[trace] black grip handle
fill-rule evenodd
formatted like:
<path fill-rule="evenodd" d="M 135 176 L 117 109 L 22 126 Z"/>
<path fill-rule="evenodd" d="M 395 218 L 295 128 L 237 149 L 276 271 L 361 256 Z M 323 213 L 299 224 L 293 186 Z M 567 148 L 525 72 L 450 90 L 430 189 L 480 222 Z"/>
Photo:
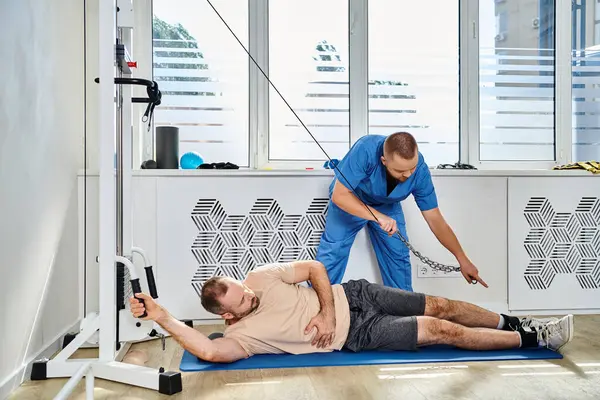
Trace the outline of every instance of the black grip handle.
<path fill-rule="evenodd" d="M 131 284 L 134 295 L 142 292 L 139 280 L 139 278 L 138 278 L 130 280 Z M 144 312 L 141 316 L 137 317 L 139 318 L 143 318 L 147 316 L 147 313 L 145 309 Z M 139 302 L 145 306 L 145 301 L 136 297 L 136 298 Z"/>
<path fill-rule="evenodd" d="M 145 269 L 148 285 L 151 297 L 155 299 L 158 298 L 157 290 L 154 276 L 152 266 L 146 266 Z"/>

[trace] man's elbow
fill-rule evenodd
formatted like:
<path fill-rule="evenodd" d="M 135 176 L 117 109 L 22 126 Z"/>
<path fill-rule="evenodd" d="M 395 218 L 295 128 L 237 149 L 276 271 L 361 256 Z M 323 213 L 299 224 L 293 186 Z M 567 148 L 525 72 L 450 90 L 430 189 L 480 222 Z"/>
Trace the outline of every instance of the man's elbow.
<path fill-rule="evenodd" d="M 215 352 L 209 351 L 203 350 L 205 351 L 189 351 L 199 359 L 203 361 L 210 362 L 215 362 L 216 354 Z"/>
<path fill-rule="evenodd" d="M 236 354 L 235 356 L 230 354 L 223 354 L 215 353 L 213 354 L 207 354 L 206 357 L 202 357 L 201 359 L 207 362 L 216 363 L 226 364 L 250 357 L 246 354 L 242 355 L 243 354 Z"/>
<path fill-rule="evenodd" d="M 314 277 L 316 276 L 320 276 L 327 275 L 327 271 L 325 266 L 324 265 L 324 264 L 319 261 L 315 260 L 312 260 L 311 263 L 309 275 L 309 279 Z"/>
<path fill-rule="evenodd" d="M 350 193 L 348 189 L 343 185 L 339 182 L 336 182 L 331 198 L 332 202 L 339 206 L 344 202 L 347 197 L 348 193 Z"/>
<path fill-rule="evenodd" d="M 202 357 L 202 360 L 212 363 L 224 363 L 224 361 L 220 359 L 216 356 L 212 354 L 210 354 L 205 357 Z M 226 361 L 229 362 L 231 361 Z"/>
<path fill-rule="evenodd" d="M 216 352 L 203 352 L 199 355 L 197 355 L 198 358 L 204 361 L 212 363 L 227 363 L 231 362 L 231 360 L 227 360 L 225 359 Z"/>

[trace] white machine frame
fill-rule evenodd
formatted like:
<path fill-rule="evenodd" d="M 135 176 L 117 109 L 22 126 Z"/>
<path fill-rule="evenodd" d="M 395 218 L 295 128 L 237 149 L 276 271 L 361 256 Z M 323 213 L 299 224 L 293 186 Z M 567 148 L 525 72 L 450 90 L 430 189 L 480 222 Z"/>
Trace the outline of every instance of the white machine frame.
<path fill-rule="evenodd" d="M 132 261 L 134 252 L 139 254 L 143 260 L 151 291 L 157 292 L 150 283 L 151 266 L 145 251 L 132 245 L 131 212 L 132 127 L 132 85 L 116 83 L 114 78 L 131 78 L 132 72 L 117 56 L 117 44 L 124 44 L 126 52 L 132 48 L 133 0 L 103 0 L 98 2 L 99 28 L 99 75 L 96 80 L 99 91 L 98 135 L 99 169 L 99 313 L 92 313 L 82 321 L 80 331 L 53 359 L 35 361 L 30 379 L 37 380 L 60 377 L 71 378 L 54 399 L 67 399 L 82 378 L 86 377 L 86 399 L 94 399 L 94 377 L 155 390 L 170 395 L 182 391 L 181 372 L 164 372 L 164 368 L 156 369 L 121 362 L 133 342 L 167 334 L 152 321 L 144 321 L 133 317 L 128 309 L 117 309 L 117 268 L 128 271 L 133 293 L 141 291 L 138 275 Z M 95 359 L 68 359 L 77 349 L 85 347 L 86 342 L 94 344 L 94 335 L 98 338 L 99 356 Z M 117 154 L 116 172 L 114 158 Z"/>

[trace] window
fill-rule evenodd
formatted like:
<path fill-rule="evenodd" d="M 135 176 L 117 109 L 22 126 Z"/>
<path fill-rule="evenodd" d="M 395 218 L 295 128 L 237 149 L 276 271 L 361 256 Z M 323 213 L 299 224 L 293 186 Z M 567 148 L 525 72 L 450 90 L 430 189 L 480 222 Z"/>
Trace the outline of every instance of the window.
<path fill-rule="evenodd" d="M 153 0 L 153 71 L 163 93 L 163 102 L 155 113 L 155 126 L 172 125 L 180 127 L 180 152 L 197 151 L 209 162 L 230 161 L 243 167 L 292 168 L 316 167 L 326 159 L 321 147 L 333 158 L 342 158 L 359 137 L 368 134 L 388 135 L 402 130 L 414 134 L 430 167 L 460 161 L 480 168 L 543 168 L 578 160 L 600 159 L 600 16 L 599 0 L 429 0 L 425 2 L 402 0 L 212 0 L 214 6 L 254 57 L 286 101 L 264 78 L 208 2 Z"/>
<path fill-rule="evenodd" d="M 597 28 L 600 21 L 596 21 L 595 26 L 589 24 L 587 17 L 595 15 L 596 20 L 600 19 L 600 4 L 596 1 L 580 0 L 573 3 L 573 21 L 575 25 L 573 30 L 572 45 L 572 127 L 573 161 L 581 161 L 600 160 L 600 35 Z"/>
<path fill-rule="evenodd" d="M 481 0 L 479 4 L 479 117 L 480 124 L 479 152 L 481 161 L 551 161 L 555 159 L 555 77 L 554 58 L 555 40 L 554 35 L 555 9 L 554 0 L 526 0 L 498 2 L 494 0 Z"/>
<path fill-rule="evenodd" d="M 348 17 L 348 0 L 305 0 L 301 1 L 269 1 L 269 78 L 331 158 L 342 158 L 350 147 L 349 106 Z M 325 155 L 274 89 L 269 85 L 269 134 L 268 143 L 269 161 L 292 160 L 325 160 Z"/>
<path fill-rule="evenodd" d="M 400 131 L 407 131 L 414 135 L 429 166 L 434 167 L 440 163 L 456 163 L 459 159 L 459 2 L 446 0 L 415 1 L 407 0 L 370 0 L 368 12 L 368 106 L 369 133 L 387 135 Z"/>
<path fill-rule="evenodd" d="M 207 2 L 192 0 L 179 0 L 176 6 L 170 0 L 153 0 L 153 74 L 162 92 L 162 103 L 155 111 L 155 126 L 174 125 L 180 128 L 180 156 L 191 150 L 200 153 L 206 162 L 231 162 L 241 166 L 249 166 L 249 79 L 248 56 Z M 248 47 L 248 0 L 212 0 L 213 4 L 243 43 Z"/>

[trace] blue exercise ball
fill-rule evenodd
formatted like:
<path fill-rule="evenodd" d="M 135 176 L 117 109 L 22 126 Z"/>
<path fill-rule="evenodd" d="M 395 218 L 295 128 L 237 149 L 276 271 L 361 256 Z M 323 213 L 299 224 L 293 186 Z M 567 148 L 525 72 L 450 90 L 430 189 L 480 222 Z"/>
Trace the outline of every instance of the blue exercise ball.
<path fill-rule="evenodd" d="M 180 159 L 180 165 L 182 169 L 196 169 L 200 165 L 204 163 L 203 157 L 196 152 L 192 151 L 190 152 L 185 152 Z"/>

